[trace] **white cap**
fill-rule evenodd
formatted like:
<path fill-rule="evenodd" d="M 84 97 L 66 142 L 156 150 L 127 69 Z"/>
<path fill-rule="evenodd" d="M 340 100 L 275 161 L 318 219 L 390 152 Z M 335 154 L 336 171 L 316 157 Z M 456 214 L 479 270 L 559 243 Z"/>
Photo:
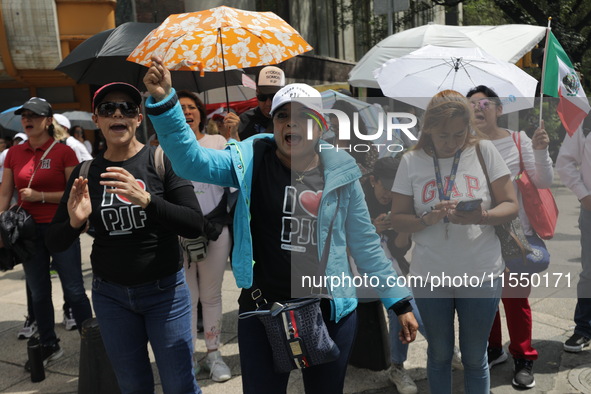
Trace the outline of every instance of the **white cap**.
<path fill-rule="evenodd" d="M 319 91 L 309 85 L 301 83 L 293 83 L 295 84 L 290 84 L 280 89 L 275 95 L 272 102 L 271 114 L 280 107 L 289 102 L 298 102 L 322 115 L 322 97 Z"/>
<path fill-rule="evenodd" d="M 57 113 L 53 115 L 53 117 L 59 125 L 60 125 L 68 129 L 72 128 L 71 127 L 71 124 L 69 119 L 65 116 L 61 114 L 57 114 Z"/>
<path fill-rule="evenodd" d="M 275 66 L 266 66 L 260 71 L 257 82 L 257 86 L 259 90 L 262 94 L 272 94 L 276 93 L 279 89 L 285 86 L 285 76 L 283 70 Z"/>
<path fill-rule="evenodd" d="M 28 136 L 24 133 L 23 132 L 19 132 L 14 135 L 13 140 L 18 138 L 22 139 L 21 143 L 22 143 L 27 140 L 28 140 Z"/>

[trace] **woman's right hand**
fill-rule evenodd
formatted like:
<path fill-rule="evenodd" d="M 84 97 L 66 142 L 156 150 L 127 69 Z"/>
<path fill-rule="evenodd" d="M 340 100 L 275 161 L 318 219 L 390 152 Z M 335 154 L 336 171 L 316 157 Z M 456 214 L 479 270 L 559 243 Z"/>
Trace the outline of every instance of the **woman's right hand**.
<path fill-rule="evenodd" d="M 79 176 L 74 182 L 71 189 L 67 204 L 71 227 L 77 229 L 82 227 L 87 221 L 92 211 L 92 207 L 88 190 L 88 179 Z"/>
<path fill-rule="evenodd" d="M 172 86 L 170 71 L 162 64 L 162 58 L 158 56 L 151 56 L 152 64 L 146 73 L 143 81 L 150 94 L 154 99 L 157 102 L 161 101 L 170 94 Z"/>

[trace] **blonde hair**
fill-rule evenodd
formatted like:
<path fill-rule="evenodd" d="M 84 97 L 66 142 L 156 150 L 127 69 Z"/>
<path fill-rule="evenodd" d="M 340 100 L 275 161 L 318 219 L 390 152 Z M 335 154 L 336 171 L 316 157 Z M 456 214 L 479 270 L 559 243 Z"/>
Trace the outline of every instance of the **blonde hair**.
<path fill-rule="evenodd" d="M 67 139 L 70 135 L 66 128 L 61 125 L 54 119 L 52 123 L 54 128 L 54 132 L 53 137 L 58 141 Z"/>
<path fill-rule="evenodd" d="M 422 122 L 422 131 L 418 143 L 412 148 L 415 150 L 422 149 L 433 146 L 433 142 L 430 134 L 445 127 L 451 118 L 460 118 L 464 120 L 467 128 L 467 136 L 463 148 L 476 144 L 482 138 L 482 134 L 474 129 L 473 124 L 473 112 L 466 97 L 457 91 L 448 89 L 440 92 L 433 96 L 426 109 Z"/>

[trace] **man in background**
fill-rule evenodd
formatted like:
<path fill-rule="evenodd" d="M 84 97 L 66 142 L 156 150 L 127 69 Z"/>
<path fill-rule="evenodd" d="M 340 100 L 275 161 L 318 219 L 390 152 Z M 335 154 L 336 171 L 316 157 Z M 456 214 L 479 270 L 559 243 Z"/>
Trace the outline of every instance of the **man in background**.
<path fill-rule="evenodd" d="M 241 114 L 240 116 L 239 135 L 241 141 L 253 135 L 261 133 L 273 133 L 273 124 L 270 112 L 273 98 L 276 92 L 285 85 L 285 77 L 284 73 L 280 68 L 273 66 L 265 66 L 260 72 L 257 81 L 256 95 L 258 102 L 258 106 Z"/>

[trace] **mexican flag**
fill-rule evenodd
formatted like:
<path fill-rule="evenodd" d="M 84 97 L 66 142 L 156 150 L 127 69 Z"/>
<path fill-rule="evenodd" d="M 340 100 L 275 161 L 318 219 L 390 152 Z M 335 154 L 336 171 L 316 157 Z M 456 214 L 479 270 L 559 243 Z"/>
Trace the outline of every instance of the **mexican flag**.
<path fill-rule="evenodd" d="M 559 104 L 557 110 L 559 116 L 568 134 L 572 136 L 590 111 L 591 107 L 571 62 L 561 45 L 550 30 L 546 48 L 547 48 L 544 70 L 544 82 L 543 93 L 550 96 L 560 98 Z"/>

